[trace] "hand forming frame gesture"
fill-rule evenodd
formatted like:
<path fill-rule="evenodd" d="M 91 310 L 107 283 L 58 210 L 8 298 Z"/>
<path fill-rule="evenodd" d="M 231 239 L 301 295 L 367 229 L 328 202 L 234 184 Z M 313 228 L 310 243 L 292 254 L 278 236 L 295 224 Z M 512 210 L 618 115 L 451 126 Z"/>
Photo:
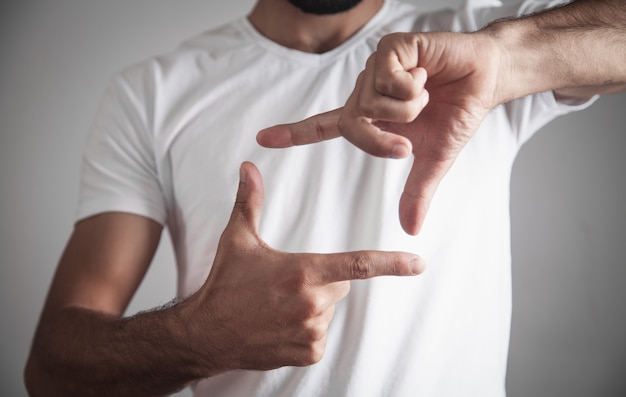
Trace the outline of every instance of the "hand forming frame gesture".
<path fill-rule="evenodd" d="M 400 201 L 400 221 L 408 234 L 418 234 L 438 185 L 464 147 L 476 132 L 488 112 L 497 105 L 529 94 L 552 90 L 557 97 L 584 97 L 621 91 L 626 87 L 626 5 L 620 1 L 579 0 L 568 5 L 523 18 L 498 21 L 475 33 L 394 33 L 383 37 L 368 61 L 344 107 L 312 117 L 297 123 L 274 126 L 260 132 L 256 140 L 263 146 L 277 148 L 314 143 L 342 136 L 367 153 L 380 157 L 401 158 L 414 154 L 414 162 Z"/>

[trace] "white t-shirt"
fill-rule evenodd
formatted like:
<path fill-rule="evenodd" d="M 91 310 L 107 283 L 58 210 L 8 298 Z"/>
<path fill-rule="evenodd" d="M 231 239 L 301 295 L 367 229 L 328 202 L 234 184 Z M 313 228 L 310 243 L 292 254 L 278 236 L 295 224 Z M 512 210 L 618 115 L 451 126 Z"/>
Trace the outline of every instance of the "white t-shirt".
<path fill-rule="evenodd" d="M 511 305 L 509 186 L 512 165 L 521 144 L 550 119 L 580 107 L 556 103 L 551 92 L 523 98 L 493 110 L 440 185 L 420 235 L 415 237 L 404 234 L 398 219 L 398 204 L 411 161 L 373 158 L 341 139 L 308 146 L 280 150 L 261 148 L 254 139 L 260 128 L 297 120 L 344 105 L 367 58 L 383 35 L 395 31 L 474 31 L 495 18 L 546 8 L 546 2 L 534 1 L 504 6 L 499 1 L 476 1 L 453 10 L 427 14 L 411 6 L 388 0 L 376 16 L 347 42 L 325 54 L 312 54 L 284 48 L 260 35 L 245 18 L 193 38 L 171 52 L 126 69 L 112 80 L 93 126 L 84 157 L 78 219 L 106 211 L 125 211 L 152 218 L 169 228 L 178 262 L 178 296 L 188 296 L 201 286 L 209 273 L 219 238 L 231 213 L 237 188 L 239 166 L 244 159 L 256 163 L 264 177 L 266 200 L 259 234 L 273 248 L 295 252 L 338 252 L 365 249 L 398 250 L 416 253 L 425 258 L 429 267 L 423 275 L 412 278 L 384 277 L 366 281 L 353 281 L 350 295 L 339 303 L 329 331 L 326 354 L 318 364 L 304 368 L 288 367 L 266 372 L 234 371 L 197 383 L 197 396 L 451 396 L 503 396 L 509 338 Z"/>

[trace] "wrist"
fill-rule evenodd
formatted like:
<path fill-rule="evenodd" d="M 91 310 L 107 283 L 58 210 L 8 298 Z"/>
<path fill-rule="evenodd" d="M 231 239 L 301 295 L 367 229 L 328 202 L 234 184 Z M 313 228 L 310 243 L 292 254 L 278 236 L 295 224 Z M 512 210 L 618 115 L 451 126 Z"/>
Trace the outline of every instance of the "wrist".
<path fill-rule="evenodd" d="M 194 374 L 196 379 L 207 378 L 226 371 L 227 369 L 224 365 L 220 365 L 219 359 L 216 355 L 211 346 L 215 344 L 217 338 L 212 331 L 212 322 L 206 319 L 206 315 L 202 301 L 202 296 L 199 292 L 172 306 L 173 315 L 170 329 L 174 337 L 179 343 L 179 348 L 186 358 L 185 361 L 188 364 L 190 372 Z"/>
<path fill-rule="evenodd" d="M 491 24 L 476 33 L 481 36 L 481 40 L 491 40 L 497 49 L 499 60 L 496 89 L 494 100 L 498 105 L 531 94 L 551 90 L 554 82 L 550 77 L 554 74 L 549 71 L 550 62 L 546 62 L 542 53 L 543 49 L 538 40 L 533 38 L 536 34 L 531 23 L 521 20 L 501 20 Z"/>
<path fill-rule="evenodd" d="M 581 0 L 538 13 L 514 19 L 498 20 L 476 33 L 494 40 L 501 50 L 503 62 L 498 76 L 499 96 L 503 102 L 531 94 L 545 91 L 582 90 L 586 96 L 623 90 L 626 79 L 626 69 L 623 48 L 626 43 L 624 39 L 626 6 L 620 1 L 610 1 L 598 2 Z"/>

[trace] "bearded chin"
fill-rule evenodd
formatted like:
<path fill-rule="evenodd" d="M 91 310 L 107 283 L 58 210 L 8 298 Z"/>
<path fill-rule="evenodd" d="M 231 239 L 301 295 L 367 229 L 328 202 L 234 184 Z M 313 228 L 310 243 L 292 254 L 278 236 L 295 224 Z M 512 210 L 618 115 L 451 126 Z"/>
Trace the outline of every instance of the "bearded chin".
<path fill-rule="evenodd" d="M 361 0 L 289 0 L 290 3 L 306 13 L 321 15 L 327 15 L 339 13 L 349 10 L 361 2 Z"/>

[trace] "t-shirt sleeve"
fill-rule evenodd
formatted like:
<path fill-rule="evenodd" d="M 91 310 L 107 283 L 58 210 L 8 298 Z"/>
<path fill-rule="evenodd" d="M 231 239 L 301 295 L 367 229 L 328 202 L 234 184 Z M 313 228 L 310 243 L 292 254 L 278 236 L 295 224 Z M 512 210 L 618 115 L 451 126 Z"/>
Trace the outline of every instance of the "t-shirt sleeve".
<path fill-rule="evenodd" d="M 595 96 L 590 98 L 556 100 L 553 91 L 536 94 L 515 100 L 504 105 L 510 126 L 517 140 L 519 146 L 523 145 L 538 131 L 544 126 L 554 119 L 560 116 L 589 107 L 599 96 Z"/>
<path fill-rule="evenodd" d="M 104 212 L 126 212 L 148 217 L 163 225 L 166 221 L 166 211 L 155 158 L 154 137 L 151 133 L 149 118 L 147 110 L 145 88 L 141 87 L 141 79 L 133 79 L 120 73 L 111 80 L 103 97 L 87 140 L 82 161 L 77 218 L 79 220 Z"/>

